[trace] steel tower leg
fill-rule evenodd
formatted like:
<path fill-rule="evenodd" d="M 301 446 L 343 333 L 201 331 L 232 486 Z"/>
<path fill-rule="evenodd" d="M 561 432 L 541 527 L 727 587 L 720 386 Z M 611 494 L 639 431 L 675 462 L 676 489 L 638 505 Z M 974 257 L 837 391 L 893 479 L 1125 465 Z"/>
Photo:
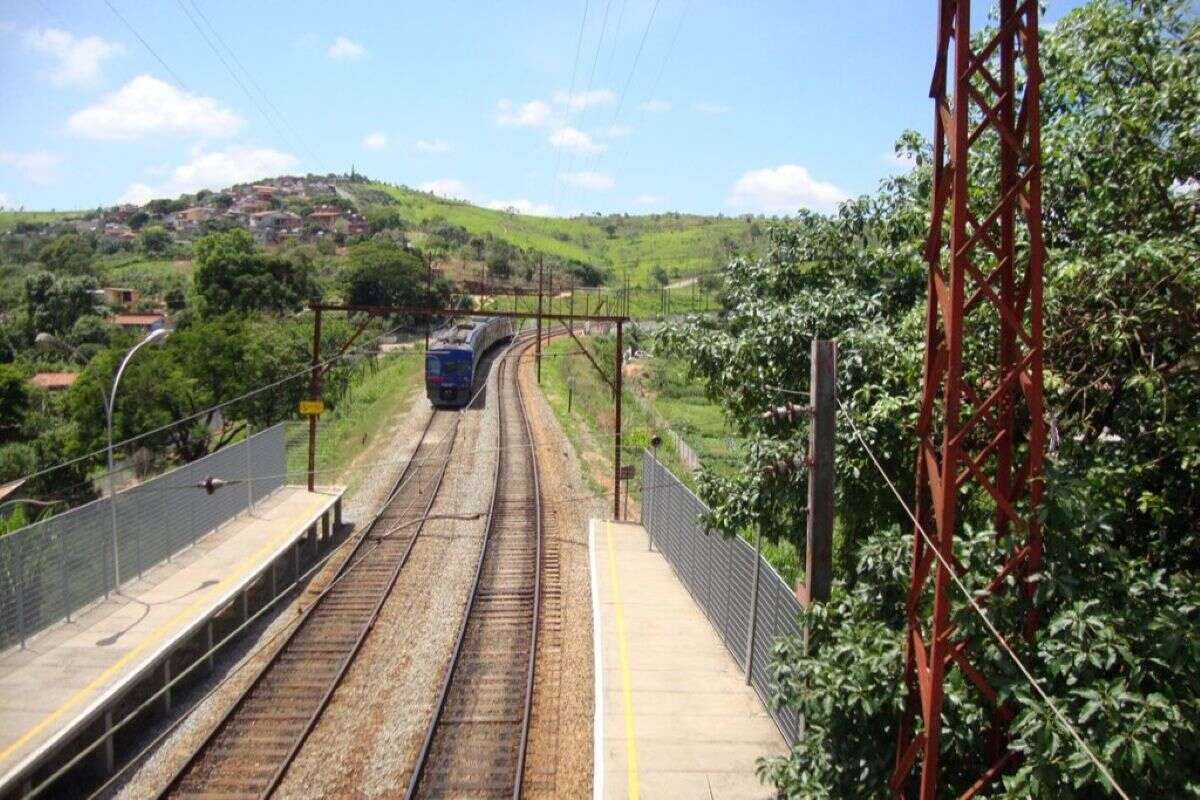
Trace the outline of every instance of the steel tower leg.
<path fill-rule="evenodd" d="M 952 553 L 961 496 L 982 500 L 991 510 L 998 562 L 980 604 L 1003 592 L 1008 578 L 1015 580 L 1024 608 L 1019 628 L 1028 643 L 1033 641 L 1037 623 L 1033 575 L 1040 568 L 1043 542 L 1036 511 L 1041 502 L 1044 452 L 1041 179 L 1037 0 L 1000 0 L 999 26 L 977 51 L 971 46 L 970 0 L 940 0 L 936 59 L 931 92 L 934 103 L 932 222 L 924 253 L 929 266 L 922 394 L 917 426 L 916 507 L 919 530 L 914 530 L 904 673 L 906 693 L 891 787 L 897 797 L 938 798 L 941 719 L 945 673 L 956 666 L 993 707 L 988 735 L 982 736 L 978 778 L 970 786 L 954 787 L 965 799 L 974 796 L 1013 764 L 1019 755 L 1008 747 L 1007 729 L 1014 711 L 999 701 L 979 657 L 990 644 L 961 634 L 958 619 L 971 613 L 946 564 L 961 574 L 965 570 Z M 994 331 L 994 348 L 977 349 L 966 344 L 964 331 Z M 995 183 L 970 197 L 971 175 L 997 175 Z M 990 169 L 978 163 L 984 158 L 998 160 Z M 943 245 L 948 215 L 949 248 Z"/>

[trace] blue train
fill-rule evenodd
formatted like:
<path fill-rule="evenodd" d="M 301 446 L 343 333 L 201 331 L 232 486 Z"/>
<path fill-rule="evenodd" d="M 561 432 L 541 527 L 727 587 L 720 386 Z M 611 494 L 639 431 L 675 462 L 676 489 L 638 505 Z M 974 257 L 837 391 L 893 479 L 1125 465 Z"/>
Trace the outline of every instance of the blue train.
<path fill-rule="evenodd" d="M 426 358 L 425 373 L 427 396 L 433 406 L 461 406 L 470 401 L 477 367 L 483 354 L 494 345 L 512 338 L 514 331 L 512 320 L 505 317 L 490 317 L 457 324 L 431 342 Z"/>

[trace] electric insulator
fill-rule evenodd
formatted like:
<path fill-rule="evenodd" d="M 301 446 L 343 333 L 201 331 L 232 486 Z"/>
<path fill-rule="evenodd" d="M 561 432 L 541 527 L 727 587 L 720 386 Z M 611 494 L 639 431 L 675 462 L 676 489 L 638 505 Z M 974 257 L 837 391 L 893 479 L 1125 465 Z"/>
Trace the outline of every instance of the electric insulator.
<path fill-rule="evenodd" d="M 789 402 L 785 404 L 769 409 L 761 415 L 763 420 L 773 423 L 778 423 L 784 421 L 791 423 L 795 421 L 799 416 L 810 412 L 810 408 Z"/>

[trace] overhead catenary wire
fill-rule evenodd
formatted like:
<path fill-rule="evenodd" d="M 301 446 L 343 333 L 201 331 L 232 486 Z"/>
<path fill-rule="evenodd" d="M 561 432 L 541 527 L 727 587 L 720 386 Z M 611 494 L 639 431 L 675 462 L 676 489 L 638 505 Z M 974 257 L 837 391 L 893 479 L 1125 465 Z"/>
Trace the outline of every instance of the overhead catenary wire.
<path fill-rule="evenodd" d="M 1033 690 L 1105 779 L 1112 789 L 1125 800 L 1130 800 L 1130 796 L 1116 780 L 1111 771 L 1087 743 L 1059 706 L 1045 691 L 1038 680 L 1020 658 L 995 626 L 985 611 L 959 576 L 955 568 L 941 551 L 904 500 L 862 434 L 842 399 L 838 396 L 837 401 L 843 415 L 849 423 L 855 436 L 893 494 L 947 574 L 962 592 L 967 602 L 979 617 L 992 636 L 1022 674 Z"/>
<path fill-rule="evenodd" d="M 253 73 L 248 70 L 216 29 L 195 0 L 189 0 L 192 8 L 198 16 L 202 20 L 214 37 L 262 98 L 265 103 L 271 110 L 300 146 L 313 160 L 315 165 L 319 165 L 320 160 L 307 141 L 282 113 L 271 99 L 270 95 L 261 87 L 255 79 Z"/>
<path fill-rule="evenodd" d="M 125 26 L 151 55 L 167 72 L 177 84 L 186 91 L 191 91 L 186 84 L 149 43 L 117 9 L 110 0 L 103 0 L 105 4 L 110 10 Z"/>
<path fill-rule="evenodd" d="M 568 97 L 573 95 L 576 83 L 578 70 L 589 7 L 589 0 L 584 0 L 583 14 L 578 35 L 573 68 Z M 562 149 L 556 149 L 556 155 L 553 184 L 551 188 L 551 192 L 556 192 L 559 182 L 562 158 Z"/>

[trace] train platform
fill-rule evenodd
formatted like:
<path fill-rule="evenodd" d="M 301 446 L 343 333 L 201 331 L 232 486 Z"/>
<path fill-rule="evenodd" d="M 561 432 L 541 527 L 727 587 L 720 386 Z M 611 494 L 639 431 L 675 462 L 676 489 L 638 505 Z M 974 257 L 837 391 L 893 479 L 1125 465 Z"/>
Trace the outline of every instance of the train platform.
<path fill-rule="evenodd" d="M 343 534 L 340 487 L 319 487 L 313 494 L 300 487 L 284 486 L 200 539 L 195 544 L 122 586 L 122 591 L 37 634 L 21 646 L 0 653 L 0 798 L 23 793 L 71 757 L 98 739 L 107 740 L 86 758 L 101 771 L 113 770 L 113 725 L 169 681 L 173 669 L 178 673 L 204 655 L 216 642 L 233 630 L 257 608 L 286 588 Z M 170 690 L 154 701 L 170 709 Z"/>
<path fill-rule="evenodd" d="M 647 534 L 642 526 L 594 519 L 589 529 L 596 683 L 594 797 L 599 798 L 772 798 L 773 791 L 760 783 L 755 773 L 756 758 L 786 752 L 786 742 L 712 626 L 659 552 L 649 550 Z"/>

